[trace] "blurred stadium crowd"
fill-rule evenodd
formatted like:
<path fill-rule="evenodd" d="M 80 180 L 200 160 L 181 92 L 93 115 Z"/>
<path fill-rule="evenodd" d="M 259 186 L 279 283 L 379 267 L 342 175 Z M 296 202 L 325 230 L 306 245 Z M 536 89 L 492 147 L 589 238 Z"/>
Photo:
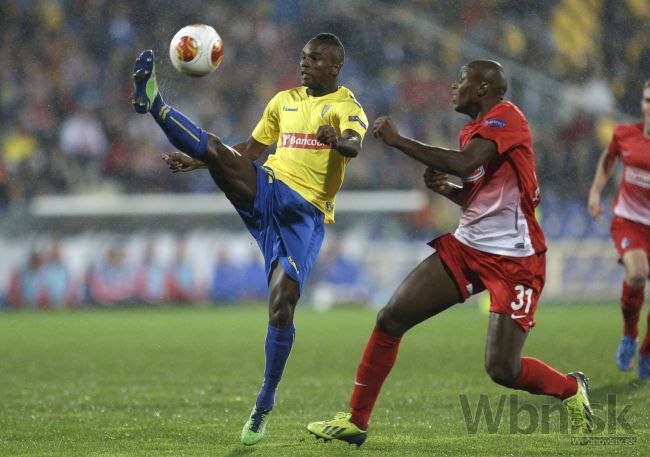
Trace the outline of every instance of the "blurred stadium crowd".
<path fill-rule="evenodd" d="M 414 24 L 439 24 L 490 51 L 576 87 L 573 101 L 561 119 L 547 119 L 548 109 L 535 109 L 521 93 L 512 95 L 527 113 L 533 124 L 543 190 L 584 195 L 603 141 L 596 130 L 616 107 L 636 117 L 641 84 L 650 71 L 650 45 L 645 34 L 650 8 L 648 0 L 489 0 L 461 0 L 454 2 L 422 1 L 331 1 L 297 0 L 204 2 L 196 0 L 177 1 L 77 0 L 9 0 L 0 2 L 0 55 L 6 63 L 0 70 L 0 201 L 3 206 L 20 204 L 37 194 L 103 191 L 126 192 L 189 191 L 214 190 L 206 174 L 171 178 L 159 161 L 158 153 L 171 148 L 150 119 L 135 115 L 130 107 L 132 62 L 142 48 L 153 48 L 157 53 L 163 93 L 168 100 L 232 143 L 247 138 L 273 92 L 296 85 L 299 53 L 306 40 L 319 31 L 332 31 L 341 36 L 348 52 L 342 81 L 354 91 L 371 119 L 382 113 L 391 113 L 409 133 L 421 139 L 455 145 L 457 129 L 465 119 L 451 113 L 449 87 L 460 67 L 459 54 L 443 47 Z M 202 81 L 175 74 L 167 58 L 168 41 L 179 27 L 198 21 L 213 24 L 225 40 L 226 56 L 221 70 Z M 419 185 L 421 168 L 367 139 L 362 158 L 350 168 L 344 189 L 407 188 Z"/>
<path fill-rule="evenodd" d="M 59 245 L 54 244 L 47 249 L 34 251 L 26 264 L 12 271 L 4 301 L 6 305 L 14 308 L 41 309 L 89 305 L 111 306 L 116 305 L 212 302 L 223 303 L 243 301 L 260 301 L 266 298 L 266 286 L 262 264 L 252 259 L 243 263 L 234 263 L 225 251 L 220 252 L 207 281 L 199 281 L 192 265 L 186 257 L 181 244 L 171 262 L 163 263 L 158 258 L 153 244 L 148 244 L 139 259 L 129 259 L 125 248 L 118 245 L 110 246 L 103 256 L 88 265 L 80 272 L 74 272 L 62 257 Z"/>
<path fill-rule="evenodd" d="M 446 1 L 330 0 L 233 0 L 216 2 L 163 0 L 7 0 L 0 2 L 0 59 L 7 64 L 0 66 L 0 209 L 21 211 L 34 196 L 59 194 L 190 192 L 211 192 L 216 189 L 208 173 L 198 172 L 171 176 L 158 156 L 171 147 L 150 116 L 137 116 L 130 107 L 132 62 L 141 49 L 155 49 L 162 94 L 171 103 L 231 144 L 245 140 L 258 120 L 266 102 L 276 91 L 297 85 L 299 54 L 305 42 L 320 31 L 331 31 L 342 37 L 347 53 L 341 81 L 357 95 L 370 119 L 389 112 L 406 133 L 427 142 L 456 146 L 458 130 L 466 120 L 450 109 L 450 87 L 466 58 L 490 57 L 503 61 L 511 79 L 511 99 L 522 107 L 531 122 L 543 195 L 542 204 L 543 224 L 550 237 L 607 236 L 606 225 L 592 225 L 583 207 L 598 156 L 617 122 L 638 118 L 642 83 L 650 74 L 650 43 L 647 39 L 650 0 L 468 0 Z M 55 248 L 35 251 L 29 261 L 17 260 L 4 294 L 6 303 L 30 306 L 61 303 L 105 302 L 219 300 L 208 279 L 193 285 L 199 296 L 182 295 L 191 275 L 180 259 L 174 268 L 148 267 L 146 257 L 124 263 L 121 249 L 108 250 L 101 262 L 72 279 Z M 422 167 L 367 137 L 362 154 L 349 167 L 343 189 L 408 189 L 422 186 Z M 167 57 L 169 40 L 180 27 L 197 21 L 213 25 L 225 41 L 225 57 L 221 68 L 211 77 L 195 79 L 175 73 Z M 431 213 L 406 218 L 400 222 L 433 235 L 448 212 L 443 208 L 432 221 Z M 265 295 L 263 273 L 250 267 L 262 279 L 249 298 Z M 104 285 L 103 277 L 129 282 L 123 288 Z M 47 294 L 41 291 L 41 284 L 52 284 Z"/>
<path fill-rule="evenodd" d="M 183 239 L 160 234 L 118 239 L 111 236 L 79 236 L 62 239 L 41 239 L 34 244 L 38 246 L 23 262 L 21 254 L 6 274 L 9 279 L 4 290 L 0 287 L 0 308 L 29 309 L 56 309 L 64 307 L 137 305 L 184 304 L 207 303 L 223 304 L 244 302 L 257 303 L 265 301 L 268 291 L 263 264 L 255 246 L 239 235 L 221 232 L 217 234 L 195 233 Z M 366 302 L 372 298 L 369 278 L 364 276 L 369 269 L 353 256 L 346 254 L 343 244 L 334 237 L 325 244 L 318 263 L 310 277 L 310 301 L 317 306 L 326 307 L 339 303 Z M 0 244 L 6 256 L 12 258 L 12 247 Z M 96 253 L 92 256 L 88 255 L 89 250 Z"/>

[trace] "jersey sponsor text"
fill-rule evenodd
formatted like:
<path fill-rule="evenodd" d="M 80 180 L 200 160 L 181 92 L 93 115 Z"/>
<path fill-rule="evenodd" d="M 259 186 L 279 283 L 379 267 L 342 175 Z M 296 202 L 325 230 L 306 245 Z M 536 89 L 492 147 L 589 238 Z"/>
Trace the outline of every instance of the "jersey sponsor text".
<path fill-rule="evenodd" d="M 315 149 L 320 149 L 318 150 L 327 149 L 325 150 L 331 149 L 331 146 L 320 142 L 315 134 L 297 133 L 282 133 L 282 142 L 281 146 L 285 148 Z"/>

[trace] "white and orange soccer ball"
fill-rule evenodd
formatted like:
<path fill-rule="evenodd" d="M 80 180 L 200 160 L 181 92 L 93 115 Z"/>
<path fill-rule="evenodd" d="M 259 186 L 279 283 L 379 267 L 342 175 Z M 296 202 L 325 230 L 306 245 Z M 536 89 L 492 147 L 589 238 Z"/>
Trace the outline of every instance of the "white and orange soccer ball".
<path fill-rule="evenodd" d="M 179 72 L 192 76 L 205 76 L 217 69 L 221 62 L 224 54 L 223 41 L 213 27 L 202 24 L 195 24 L 186 26 L 179 30 L 174 36 L 171 41 L 169 51 L 172 64 Z"/>

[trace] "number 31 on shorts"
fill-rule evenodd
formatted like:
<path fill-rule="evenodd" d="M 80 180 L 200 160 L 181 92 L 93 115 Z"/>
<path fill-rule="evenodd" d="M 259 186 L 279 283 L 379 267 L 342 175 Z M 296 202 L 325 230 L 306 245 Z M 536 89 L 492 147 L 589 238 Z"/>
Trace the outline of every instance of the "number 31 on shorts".
<path fill-rule="evenodd" d="M 513 311 L 518 311 L 525 306 L 525 308 L 523 312 L 527 314 L 529 312 L 532 300 L 532 296 L 534 291 L 533 288 L 527 288 L 523 285 L 516 285 L 514 289 L 516 294 L 516 301 L 511 302 L 511 307 Z"/>

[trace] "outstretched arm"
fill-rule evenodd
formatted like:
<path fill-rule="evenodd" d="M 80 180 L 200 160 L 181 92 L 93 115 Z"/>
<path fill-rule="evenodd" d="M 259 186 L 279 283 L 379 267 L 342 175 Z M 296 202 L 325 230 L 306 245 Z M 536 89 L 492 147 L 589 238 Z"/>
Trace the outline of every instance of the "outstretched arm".
<path fill-rule="evenodd" d="M 473 173 L 477 168 L 498 155 L 497 145 L 490 140 L 479 137 L 473 137 L 461 151 L 427 145 L 418 141 L 400 135 L 396 125 L 390 117 L 382 116 L 375 121 L 373 128 L 373 135 L 388 145 L 396 148 L 418 161 L 436 170 L 461 177 L 466 177 Z"/>
<path fill-rule="evenodd" d="M 613 173 L 617 159 L 617 156 L 610 154 L 609 153 L 608 149 L 605 149 L 599 159 L 595 174 L 589 194 L 588 201 L 588 210 L 592 218 L 597 219 L 602 216 L 603 212 L 601 201 L 601 193 L 607 182 Z"/>
<path fill-rule="evenodd" d="M 162 154 L 161 158 L 165 161 L 169 168 L 173 173 L 184 172 L 188 172 L 196 169 L 207 168 L 207 165 L 203 162 L 197 159 L 193 158 L 186 154 L 181 152 L 167 152 Z"/>
<path fill-rule="evenodd" d="M 188 172 L 197 169 L 207 168 L 207 165 L 199 159 L 193 158 L 186 154 L 181 152 L 170 152 L 162 154 L 162 158 L 167 164 L 172 172 Z M 238 144 L 231 148 L 239 154 L 250 159 L 252 161 L 258 159 L 265 150 L 267 146 L 257 141 L 251 136 L 247 141 Z"/>
<path fill-rule="evenodd" d="M 343 156 L 352 158 L 357 156 L 361 148 L 361 137 L 356 131 L 349 129 L 344 130 L 341 135 L 341 137 L 337 137 L 335 129 L 330 125 L 321 125 L 317 132 L 317 139 L 322 143 L 330 145 L 334 149 L 338 151 Z"/>

